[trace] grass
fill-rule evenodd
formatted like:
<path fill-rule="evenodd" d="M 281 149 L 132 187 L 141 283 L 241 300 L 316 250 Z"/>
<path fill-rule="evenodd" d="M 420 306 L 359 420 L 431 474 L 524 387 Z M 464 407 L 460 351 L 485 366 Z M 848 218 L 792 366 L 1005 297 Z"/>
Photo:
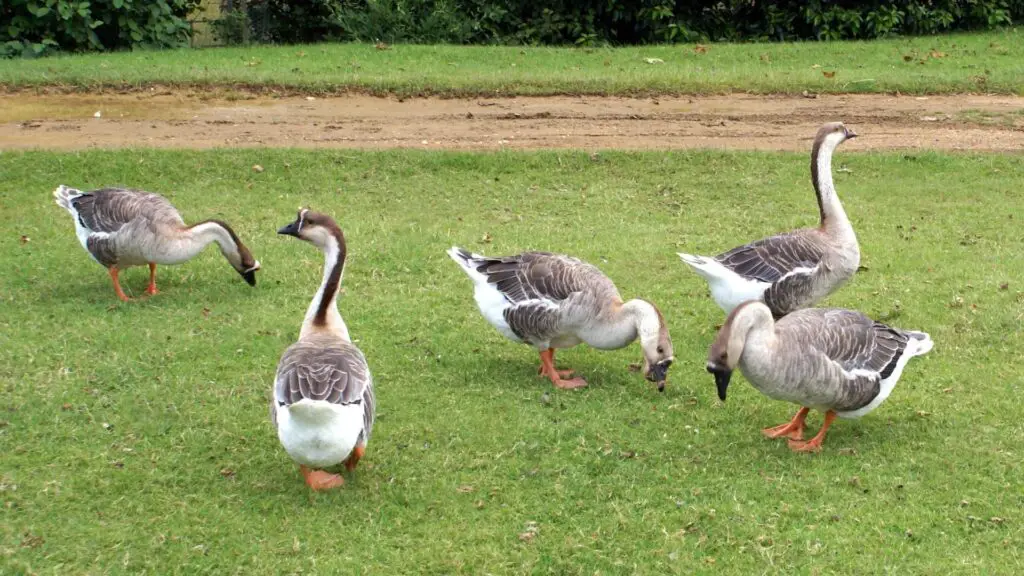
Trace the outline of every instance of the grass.
<path fill-rule="evenodd" d="M 676 250 L 713 254 L 740 242 L 816 221 L 805 155 L 754 153 L 501 153 L 489 154 L 264 150 L 184 152 L 129 151 L 0 154 L 0 299 L 0 383 L 4 396 L 0 430 L 0 571 L 6 574 L 141 573 L 593 574 L 734 573 L 1019 573 L 1024 566 L 1021 396 L 1024 391 L 1024 198 L 1024 157 L 1007 155 L 840 154 L 836 184 L 859 233 L 866 269 L 828 302 L 932 333 L 936 349 L 911 363 L 887 404 L 860 421 L 839 421 L 818 456 L 796 455 L 758 430 L 788 420 L 795 407 L 763 398 L 739 376 L 722 405 L 703 366 L 720 314 L 701 280 L 677 260 Z M 454 243 L 495 255 L 533 247 L 571 252 L 604 268 L 626 297 L 643 296 L 659 303 L 671 327 L 677 359 L 663 396 L 626 366 L 640 359 L 637 345 L 613 353 L 577 348 L 560 354 L 560 364 L 578 369 L 592 386 L 576 393 L 556 392 L 536 377 L 537 353 L 502 339 L 477 313 L 469 281 L 443 252 Z M 312 247 L 274 234 L 302 203 L 335 214 L 352 248 L 340 309 L 376 375 L 379 417 L 366 459 L 342 491 L 310 494 L 279 445 L 268 418 L 267 396 L 279 354 L 296 338 L 303 312 L 320 279 L 321 257 Z M 129 305 L 117 302 L 105 273 L 78 247 L 69 216 L 53 204 L 49 192 L 60 182 L 84 188 L 120 182 L 166 193 L 190 221 L 217 216 L 231 221 L 264 265 L 256 288 L 247 287 L 212 248 L 190 263 L 160 270 L 161 295 Z M 148 273 L 135 268 L 121 276 L 126 288 L 139 295 Z"/>
<path fill-rule="evenodd" d="M 188 86 L 205 89 L 237 88 L 321 94 L 354 90 L 376 94 L 465 96 L 578 94 L 627 95 L 658 93 L 715 93 L 737 91 L 760 93 L 797 93 L 900 92 L 913 94 L 979 92 L 1024 94 L 1024 38 L 1017 28 L 999 32 L 859 42 L 760 44 L 715 44 L 700 48 L 690 45 L 613 48 L 543 48 L 400 45 L 382 51 L 368 44 L 329 44 L 305 46 L 266 46 L 63 56 L 32 61 L 0 59 L 0 86 L 10 90 L 50 87 L 75 90 L 134 89 L 154 85 Z"/>

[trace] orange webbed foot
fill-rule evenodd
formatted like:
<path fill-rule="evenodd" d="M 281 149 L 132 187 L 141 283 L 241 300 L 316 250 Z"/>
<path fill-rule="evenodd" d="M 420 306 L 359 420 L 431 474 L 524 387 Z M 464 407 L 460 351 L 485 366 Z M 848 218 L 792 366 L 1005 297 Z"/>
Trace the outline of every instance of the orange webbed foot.
<path fill-rule="evenodd" d="M 560 378 L 552 381 L 555 387 L 561 389 L 576 389 L 585 387 L 589 384 L 581 377 L 575 377 L 577 378 L 565 379 Z"/>
<path fill-rule="evenodd" d="M 821 452 L 821 442 L 813 439 L 809 441 L 796 440 L 792 439 L 788 441 L 788 447 L 795 452 Z"/>
<path fill-rule="evenodd" d="M 344 484 L 344 479 L 339 475 L 320 470 L 314 470 L 304 466 L 299 466 L 308 486 L 315 491 L 325 491 L 340 487 Z"/>

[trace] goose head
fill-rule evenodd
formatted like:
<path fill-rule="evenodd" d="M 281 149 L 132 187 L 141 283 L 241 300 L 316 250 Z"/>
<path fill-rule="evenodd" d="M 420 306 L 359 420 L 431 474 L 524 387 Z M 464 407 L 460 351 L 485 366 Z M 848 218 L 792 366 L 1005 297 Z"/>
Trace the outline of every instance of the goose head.
<path fill-rule="evenodd" d="M 341 231 L 336 222 L 330 216 L 306 208 L 299 210 L 296 220 L 280 228 L 278 234 L 291 236 L 308 242 L 318 247 L 323 251 L 327 251 L 332 248 L 337 250 L 342 243 L 340 239 Z"/>
<path fill-rule="evenodd" d="M 831 122 L 823 125 L 818 131 L 815 138 L 816 147 L 820 149 L 825 149 L 829 151 L 835 150 L 838 145 L 847 140 L 857 137 L 856 133 L 847 127 L 841 122 Z"/>
<path fill-rule="evenodd" d="M 721 401 L 725 401 L 732 374 L 740 362 L 749 332 L 753 328 L 767 325 L 771 326 L 774 322 L 770 309 L 760 301 L 747 301 L 734 308 L 720 329 L 709 351 L 706 368 L 708 372 L 714 375 L 718 394 Z"/>
<path fill-rule="evenodd" d="M 640 317 L 638 328 L 639 338 L 644 357 L 643 369 L 645 378 L 649 381 L 657 384 L 659 392 L 664 392 L 667 379 L 667 373 L 674 360 L 674 351 L 666 323 L 661 313 L 654 304 L 640 300 L 645 305 Z"/>

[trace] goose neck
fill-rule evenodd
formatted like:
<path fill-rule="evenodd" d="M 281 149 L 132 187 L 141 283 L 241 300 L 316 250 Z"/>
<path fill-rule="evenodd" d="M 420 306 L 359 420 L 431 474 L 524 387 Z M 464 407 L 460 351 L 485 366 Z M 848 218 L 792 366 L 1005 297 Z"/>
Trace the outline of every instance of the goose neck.
<path fill-rule="evenodd" d="M 325 330 L 337 333 L 345 339 L 349 340 L 348 332 L 337 308 L 337 297 L 341 284 L 347 252 L 343 233 L 339 230 L 335 230 L 327 239 L 324 245 L 320 247 L 324 254 L 325 260 L 322 282 L 307 311 L 300 336 L 313 331 Z"/>

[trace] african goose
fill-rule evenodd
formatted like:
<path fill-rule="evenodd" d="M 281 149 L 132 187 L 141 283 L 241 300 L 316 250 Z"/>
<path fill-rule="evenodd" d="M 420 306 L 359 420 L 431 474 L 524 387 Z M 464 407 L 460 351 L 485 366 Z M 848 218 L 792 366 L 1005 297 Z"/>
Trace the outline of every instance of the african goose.
<path fill-rule="evenodd" d="M 927 353 L 934 345 L 929 335 L 922 332 L 896 329 L 874 321 L 859 312 L 839 309 L 801 309 L 775 321 L 769 308 L 761 302 L 750 301 L 735 308 L 727 318 L 709 352 L 707 370 L 715 376 L 719 397 L 724 402 L 732 371 L 738 366 L 754 387 L 771 398 L 796 403 L 802 407 L 791 422 L 762 431 L 769 438 L 788 437 L 790 448 L 796 451 L 817 451 L 835 417 L 858 418 L 877 408 L 891 393 L 910 358 Z M 804 421 L 811 408 L 825 412 L 824 423 L 817 435 L 809 441 L 803 441 Z"/>
<path fill-rule="evenodd" d="M 573 372 L 556 370 L 554 360 L 555 348 L 571 348 L 583 341 L 596 349 L 618 349 L 626 346 L 639 337 L 644 356 L 644 370 L 647 380 L 658 383 L 658 390 L 664 391 L 667 372 L 674 359 L 668 328 L 659 310 L 650 302 L 638 298 L 624 303 L 615 285 L 595 267 L 572 257 L 540 252 L 528 252 L 513 256 L 489 258 L 454 247 L 447 252 L 475 283 L 475 299 L 482 314 L 501 334 L 514 341 L 530 344 L 540 351 L 540 374 L 549 378 L 556 387 L 566 389 L 585 387 L 587 382 L 579 377 L 569 379 Z"/>
<path fill-rule="evenodd" d="M 752 242 L 711 258 L 680 253 L 680 258 L 708 281 L 713 299 L 727 313 L 743 302 L 749 300 L 763 300 L 777 318 L 798 309 L 811 306 L 835 291 L 851 278 L 859 268 L 860 254 L 856 235 L 835 191 L 831 169 L 832 154 L 839 144 L 857 135 L 840 122 L 826 124 L 817 131 L 812 150 L 811 174 L 820 212 L 820 224 L 818 228 L 802 229 Z"/>
<path fill-rule="evenodd" d="M 271 417 L 285 451 L 298 463 L 307 484 L 314 490 L 326 490 L 343 485 L 343 477 L 321 470 L 342 463 L 351 472 L 362 458 L 373 427 L 375 412 L 375 401 L 372 378 L 364 355 L 350 340 L 348 330 L 338 311 L 336 300 L 346 260 L 346 245 L 343 233 L 331 217 L 307 210 L 299 211 L 297 220 L 279 229 L 277 233 L 292 236 L 316 245 L 326 255 L 323 280 L 305 315 L 298 341 L 285 350 L 278 365 L 271 403 Z"/>
<path fill-rule="evenodd" d="M 216 242 L 224 256 L 232 266 L 251 286 L 255 286 L 255 272 L 261 267 L 228 224 L 218 220 L 208 220 L 187 227 L 177 210 L 163 197 L 157 194 L 122 188 L 106 188 L 85 192 L 61 185 L 54 192 L 56 203 L 67 210 L 73 218 L 77 236 L 81 244 L 94 260 L 108 268 L 117 296 L 123 301 L 131 300 L 122 290 L 119 280 L 119 271 L 127 267 L 149 264 L 150 279 L 146 294 L 157 295 L 155 280 L 157 264 L 179 264 L 194 258 L 210 243 Z"/>

